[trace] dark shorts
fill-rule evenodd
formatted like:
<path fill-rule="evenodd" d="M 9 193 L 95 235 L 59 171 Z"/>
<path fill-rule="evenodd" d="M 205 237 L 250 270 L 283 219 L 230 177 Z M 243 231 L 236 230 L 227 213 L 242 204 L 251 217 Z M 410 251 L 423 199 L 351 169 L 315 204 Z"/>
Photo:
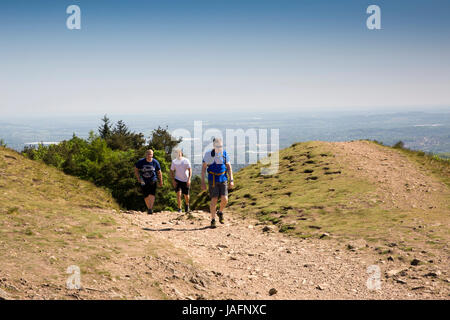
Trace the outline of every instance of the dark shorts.
<path fill-rule="evenodd" d="M 210 198 L 214 198 L 224 196 L 228 196 L 228 181 L 221 182 L 217 182 L 216 180 L 214 187 L 213 186 L 213 181 L 209 181 L 209 192 Z"/>
<path fill-rule="evenodd" d="M 181 190 L 183 195 L 189 195 L 189 189 L 191 189 L 187 186 L 187 182 L 180 181 L 176 179 L 175 180 L 176 183 L 175 192 L 177 192 Z"/>
<path fill-rule="evenodd" d="M 141 190 L 145 199 L 147 197 L 150 195 L 153 195 L 153 197 L 156 193 L 157 182 L 155 181 L 153 182 L 145 182 L 147 183 L 143 186 L 141 186 Z"/>

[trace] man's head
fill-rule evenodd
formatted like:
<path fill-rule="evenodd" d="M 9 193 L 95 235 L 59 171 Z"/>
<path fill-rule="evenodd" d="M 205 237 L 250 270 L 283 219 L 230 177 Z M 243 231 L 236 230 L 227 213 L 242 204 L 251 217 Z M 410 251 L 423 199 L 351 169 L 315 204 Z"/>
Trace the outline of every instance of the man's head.
<path fill-rule="evenodd" d="M 154 150 L 150 149 L 146 151 L 145 158 L 146 156 L 147 161 L 151 161 L 153 158 L 153 151 Z"/>
<path fill-rule="evenodd" d="M 221 138 L 214 138 L 213 141 L 213 145 L 215 154 L 219 156 L 222 155 L 223 151 L 223 143 Z"/>
<path fill-rule="evenodd" d="M 182 149 L 173 149 L 172 153 L 171 157 L 172 155 L 172 160 L 178 159 L 178 160 L 182 159 L 183 155 Z"/>

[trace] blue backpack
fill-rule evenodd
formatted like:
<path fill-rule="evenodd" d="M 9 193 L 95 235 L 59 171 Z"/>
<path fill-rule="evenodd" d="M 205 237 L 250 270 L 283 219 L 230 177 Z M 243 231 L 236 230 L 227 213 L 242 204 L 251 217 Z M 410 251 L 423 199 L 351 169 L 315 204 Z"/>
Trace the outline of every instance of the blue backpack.
<path fill-rule="evenodd" d="M 227 173 L 226 162 L 226 151 L 224 151 L 222 157 L 223 155 L 223 162 L 222 164 L 218 164 L 214 161 L 209 166 L 208 164 L 207 172 L 212 175 L 213 179 L 213 188 L 215 185 L 215 176 L 219 177 Z M 214 148 L 211 152 L 211 156 L 214 160 L 215 155 L 215 151 Z"/>

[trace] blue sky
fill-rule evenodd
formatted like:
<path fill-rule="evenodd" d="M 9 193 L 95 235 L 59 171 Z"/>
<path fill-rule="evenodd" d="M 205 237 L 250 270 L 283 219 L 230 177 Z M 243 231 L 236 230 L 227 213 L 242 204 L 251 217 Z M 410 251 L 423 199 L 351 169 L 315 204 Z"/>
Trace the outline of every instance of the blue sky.
<path fill-rule="evenodd" d="M 210 112 L 214 110 L 247 111 L 358 110 L 382 108 L 427 109 L 435 107 L 450 107 L 450 1 L 345 1 L 229 0 L 225 1 L 117 0 L 102 1 L 94 0 L 13 1 L 1 0 L 0 5 L 0 110 L 2 114 L 34 114 L 145 113 Z M 67 30 L 66 25 L 66 7 L 75 3 L 81 7 L 81 30 Z M 366 8 L 371 4 L 380 5 L 382 30 L 367 30 L 366 25 Z"/>

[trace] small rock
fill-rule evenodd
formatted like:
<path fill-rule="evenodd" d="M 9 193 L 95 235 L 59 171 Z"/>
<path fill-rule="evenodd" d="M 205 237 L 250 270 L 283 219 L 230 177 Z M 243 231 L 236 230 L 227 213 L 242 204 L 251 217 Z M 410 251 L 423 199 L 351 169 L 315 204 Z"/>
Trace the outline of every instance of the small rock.
<path fill-rule="evenodd" d="M 403 284 L 407 284 L 407 282 L 405 280 L 399 279 L 394 280 L 398 283 Z"/>
<path fill-rule="evenodd" d="M 324 287 L 320 285 L 316 285 L 318 286 L 314 287 L 318 290 L 322 290 L 320 291 L 324 290 Z"/>
<path fill-rule="evenodd" d="M 319 238 L 321 239 L 331 236 L 327 233 L 322 233 L 324 234 L 321 234 Z"/>
<path fill-rule="evenodd" d="M 269 295 L 271 296 L 276 294 L 278 292 L 275 288 L 271 288 L 269 291 Z"/>
<path fill-rule="evenodd" d="M 180 292 L 175 288 L 172 289 L 172 290 L 174 294 L 178 297 L 182 296 L 181 292 Z"/>
<path fill-rule="evenodd" d="M 412 290 L 417 290 L 426 288 L 423 286 L 419 286 L 417 287 L 413 287 Z"/>
<path fill-rule="evenodd" d="M 396 270 L 391 270 L 386 272 L 386 274 L 388 277 L 392 277 L 397 275 L 398 274 L 403 274 L 404 272 L 404 270 L 398 269 L 394 269 Z"/>
<path fill-rule="evenodd" d="M 198 284 L 199 283 L 197 279 L 193 277 L 192 276 L 189 280 L 190 282 L 194 284 Z"/>
<path fill-rule="evenodd" d="M 436 278 L 442 273 L 439 270 L 435 272 L 430 272 L 424 275 L 424 277 L 431 277 Z"/>
<path fill-rule="evenodd" d="M 417 266 L 422 263 L 421 262 L 419 259 L 413 259 L 410 264 L 413 266 Z"/>
<path fill-rule="evenodd" d="M 195 283 L 194 288 L 200 291 L 206 291 L 206 289 L 205 289 L 199 285 L 197 283 L 196 285 Z"/>
<path fill-rule="evenodd" d="M 386 259 L 389 261 L 393 262 L 394 260 L 395 259 L 391 256 L 390 256 Z"/>

